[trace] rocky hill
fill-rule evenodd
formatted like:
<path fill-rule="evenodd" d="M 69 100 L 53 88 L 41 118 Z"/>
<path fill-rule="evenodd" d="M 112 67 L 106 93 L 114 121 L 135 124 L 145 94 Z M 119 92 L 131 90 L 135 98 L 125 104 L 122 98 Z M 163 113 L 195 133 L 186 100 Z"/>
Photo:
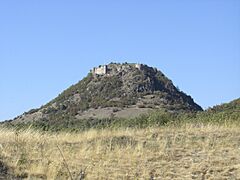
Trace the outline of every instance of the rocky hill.
<path fill-rule="evenodd" d="M 195 103 L 191 97 L 180 91 L 173 85 L 172 81 L 167 78 L 163 73 L 155 68 L 140 64 L 135 64 L 123 63 L 125 64 L 110 63 L 110 64 L 93 68 L 87 76 L 82 80 L 69 88 L 63 92 L 57 97 L 45 105 L 40 108 L 31 110 L 15 118 L 14 122 L 50 121 L 63 120 L 70 120 L 113 118 L 130 118 L 135 117 L 153 110 L 163 110 L 171 112 L 185 112 L 202 111 L 201 107 Z"/>

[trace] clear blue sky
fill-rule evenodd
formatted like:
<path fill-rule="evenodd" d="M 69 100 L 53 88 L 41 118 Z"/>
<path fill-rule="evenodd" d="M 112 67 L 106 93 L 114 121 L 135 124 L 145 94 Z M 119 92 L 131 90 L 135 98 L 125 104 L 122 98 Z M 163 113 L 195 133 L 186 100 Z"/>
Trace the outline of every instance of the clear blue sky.
<path fill-rule="evenodd" d="M 12 118 L 32 108 L 39 107 L 55 97 L 65 89 L 83 78 L 93 66 L 113 61 L 120 62 L 139 62 L 154 66 L 161 70 L 182 90 L 193 97 L 195 101 L 205 108 L 240 97 L 240 0 L 234 0 L 120 0 L 116 1 L 110 0 L 20 0 L 2 0 L 0 6 L 0 120 Z"/>

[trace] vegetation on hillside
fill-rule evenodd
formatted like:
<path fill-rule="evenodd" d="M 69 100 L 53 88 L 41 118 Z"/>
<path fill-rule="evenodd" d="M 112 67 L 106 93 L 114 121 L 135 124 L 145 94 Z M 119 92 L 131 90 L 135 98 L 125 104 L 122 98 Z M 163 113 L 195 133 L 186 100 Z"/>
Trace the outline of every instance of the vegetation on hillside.
<path fill-rule="evenodd" d="M 30 127 L 36 129 L 44 131 L 54 131 L 52 132 L 65 131 L 74 132 L 85 131 L 91 129 L 102 129 L 135 128 L 159 127 L 164 126 L 177 126 L 186 123 L 201 123 L 205 124 L 210 123 L 217 125 L 227 124 L 232 125 L 230 124 L 240 125 L 240 99 L 237 99 L 232 102 L 210 108 L 202 112 L 190 112 L 186 113 L 182 112 L 178 113 L 173 113 L 166 111 L 155 110 L 148 114 L 145 114 L 135 118 L 128 118 L 122 119 L 118 118 L 94 119 L 85 119 L 79 120 L 72 117 L 68 115 L 51 120 L 51 121 L 47 120 L 37 121 L 25 123 L 17 123 L 7 122 L 3 124 L 4 127 L 22 129 L 26 129 Z"/>
<path fill-rule="evenodd" d="M 229 103 L 225 103 L 221 105 L 214 106 L 213 108 L 210 108 L 200 113 L 196 113 L 198 114 L 194 117 L 196 122 L 200 122 L 217 123 L 221 123 L 232 124 L 232 123 L 240 125 L 240 98 L 234 100 Z"/>
<path fill-rule="evenodd" d="M 116 107 L 120 109 L 127 108 L 134 106 L 135 107 L 166 110 L 173 112 L 183 112 L 202 111 L 201 107 L 195 103 L 191 97 L 180 91 L 173 85 L 172 81 L 167 78 L 162 72 L 154 68 L 143 65 L 141 69 L 136 68 L 133 64 L 117 64 L 113 63 L 108 65 L 109 73 L 104 75 L 99 75 L 90 73 L 81 81 L 62 92 L 59 96 L 40 108 L 38 109 L 33 109 L 14 119 L 16 121 L 20 121 L 25 123 L 31 121 L 54 121 L 75 121 L 84 111 L 91 109 L 101 109 L 107 107 Z"/>
<path fill-rule="evenodd" d="M 27 124 L 22 123 L 18 124 L 5 123 L 0 128 L 0 178 L 7 179 L 5 178 L 52 179 L 106 179 L 107 177 L 111 179 L 240 179 L 239 153 L 240 139 L 240 98 L 229 103 L 211 108 L 203 112 L 193 113 L 170 113 L 167 111 L 159 111 L 133 119 L 105 119 L 101 120 L 97 119 L 79 121 L 69 119 L 60 121 L 38 121 Z"/>

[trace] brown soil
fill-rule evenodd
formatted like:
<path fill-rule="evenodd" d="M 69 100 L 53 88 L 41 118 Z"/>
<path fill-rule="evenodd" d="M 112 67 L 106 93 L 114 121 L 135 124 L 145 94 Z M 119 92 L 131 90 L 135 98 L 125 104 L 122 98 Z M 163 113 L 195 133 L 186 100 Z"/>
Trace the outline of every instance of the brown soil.
<path fill-rule="evenodd" d="M 1 161 L 0 162 L 0 180 L 20 180 L 20 178 L 17 178 L 13 176 L 10 172 L 8 167 Z"/>

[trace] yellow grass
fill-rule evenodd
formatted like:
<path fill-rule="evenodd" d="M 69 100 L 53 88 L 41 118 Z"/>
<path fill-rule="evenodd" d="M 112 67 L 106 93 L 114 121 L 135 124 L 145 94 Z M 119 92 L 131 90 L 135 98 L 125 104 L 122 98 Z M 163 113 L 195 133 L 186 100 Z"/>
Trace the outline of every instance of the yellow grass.
<path fill-rule="evenodd" d="M 37 132 L 32 130 L 28 130 L 21 132 L 16 132 L 4 129 L 0 129 L 0 160 L 12 168 L 15 174 L 30 179 L 131 179 L 240 179 L 240 127 L 228 127 L 212 125 L 194 125 L 188 124 L 181 127 L 174 127 L 152 128 L 138 130 L 134 129 L 114 130 L 91 130 L 77 134 L 65 133 L 53 134 Z"/>

